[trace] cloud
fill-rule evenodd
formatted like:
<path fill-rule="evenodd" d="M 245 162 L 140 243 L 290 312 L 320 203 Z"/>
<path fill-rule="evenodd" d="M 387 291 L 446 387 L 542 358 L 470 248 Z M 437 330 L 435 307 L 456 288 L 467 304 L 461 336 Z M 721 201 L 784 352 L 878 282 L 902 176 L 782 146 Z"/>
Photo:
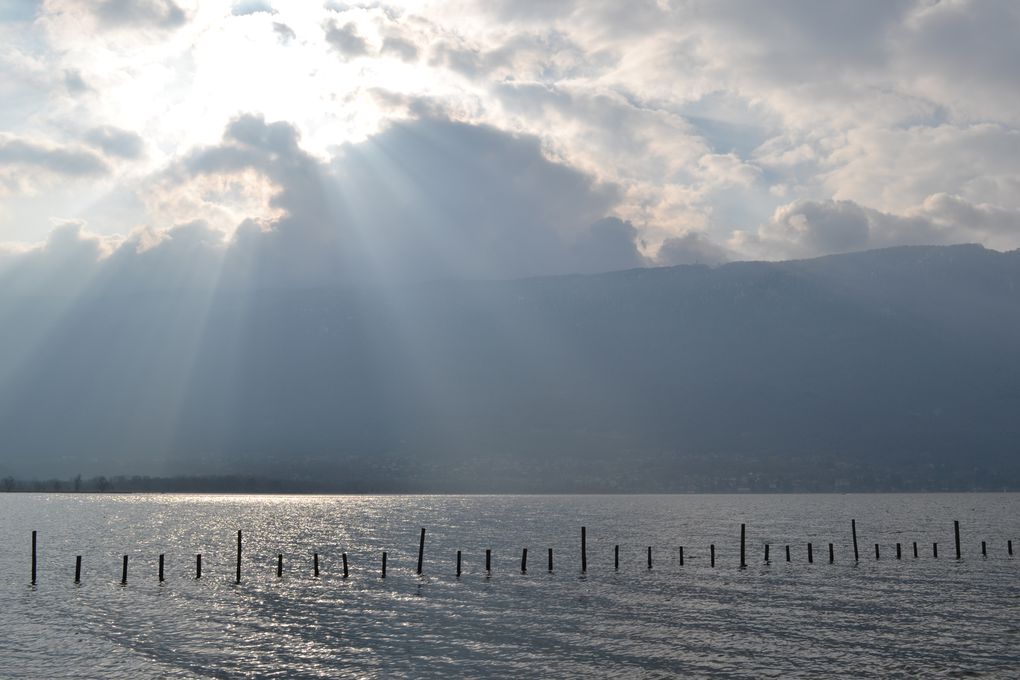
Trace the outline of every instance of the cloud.
<path fill-rule="evenodd" d="M 777 209 L 770 220 L 753 232 L 738 231 L 730 243 L 733 248 L 768 258 L 794 258 L 903 245 L 943 245 L 978 240 L 1005 249 L 1016 243 L 1020 232 L 1020 210 L 1009 210 L 985 204 L 973 204 L 958 196 L 946 194 L 935 194 L 928 197 L 922 204 L 903 214 L 886 213 L 851 201 L 826 200 L 822 201 L 803 200 L 792 202 Z"/>
<path fill-rule="evenodd" d="M 130 27 L 134 26 L 151 27 L 167 29 L 176 28 L 184 24 L 187 18 L 183 10 L 172 0 L 105 0 L 97 3 L 87 3 L 85 6 L 90 8 L 102 25 L 109 27 Z"/>
<path fill-rule="evenodd" d="M 281 22 L 273 22 L 273 30 L 280 42 L 285 44 L 296 38 L 296 35 L 292 28 L 286 24 Z"/>
<path fill-rule="evenodd" d="M 264 13 L 275 14 L 275 11 L 270 3 L 265 0 L 243 0 L 235 3 L 231 9 L 231 14 L 235 16 L 244 16 L 259 13 Z"/>
<path fill-rule="evenodd" d="M 71 243 L 98 271 L 71 268 L 68 273 L 116 288 L 200 286 L 259 288 L 349 285 L 397 285 L 448 278 L 492 279 L 631 268 L 648 264 L 636 247 L 637 231 L 633 225 L 609 215 L 620 197 L 619 189 L 544 156 L 537 138 L 439 118 L 420 118 L 396 123 L 362 143 L 345 145 L 326 163 L 303 150 L 300 135 L 292 125 L 246 114 L 229 123 L 219 144 L 194 150 L 165 171 L 165 191 L 196 181 L 257 173 L 275 188 L 270 203 L 277 217 L 245 220 L 230 238 L 200 220 L 164 230 L 143 227 L 122 238 L 99 241 L 80 224 L 59 227 L 43 247 L 31 250 L 31 259 L 45 261 L 58 245 Z M 43 283 L 47 277 L 36 275 L 31 280 Z"/>
<path fill-rule="evenodd" d="M 340 27 L 335 20 L 331 20 L 324 25 L 326 42 L 342 56 L 349 59 L 368 55 L 367 45 L 363 37 L 358 32 L 357 27 L 352 21 Z"/>
<path fill-rule="evenodd" d="M 7 165 L 39 168 L 55 174 L 75 177 L 104 174 L 109 170 L 104 161 L 98 156 L 85 150 L 45 145 L 13 137 L 0 137 L 0 167 Z"/>
<path fill-rule="evenodd" d="M 667 238 L 662 244 L 655 257 L 655 264 L 669 266 L 695 264 L 714 265 L 723 263 L 731 259 L 727 249 L 713 242 L 702 232 L 691 231 L 679 236 Z"/>
<path fill-rule="evenodd" d="M 76 69 L 68 69 L 64 71 L 64 82 L 68 92 L 74 95 L 78 95 L 83 94 L 92 90 L 88 83 L 84 80 L 80 71 Z"/>
<path fill-rule="evenodd" d="M 109 156 L 113 156 L 128 159 L 138 159 L 144 154 L 144 142 L 140 136 L 133 132 L 116 128 L 111 126 L 100 126 L 89 130 L 84 137 L 86 142 Z"/>
<path fill-rule="evenodd" d="M 418 47 L 411 41 L 405 38 L 398 36 L 387 36 L 382 43 L 381 50 L 381 54 L 391 54 L 405 61 L 414 61 L 418 59 L 419 53 Z"/>

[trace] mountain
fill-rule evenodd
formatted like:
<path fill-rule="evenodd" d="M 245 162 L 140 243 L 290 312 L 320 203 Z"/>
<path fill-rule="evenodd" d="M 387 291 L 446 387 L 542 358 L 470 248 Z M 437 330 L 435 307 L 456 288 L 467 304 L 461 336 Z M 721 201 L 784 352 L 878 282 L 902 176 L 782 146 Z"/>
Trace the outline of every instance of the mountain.
<path fill-rule="evenodd" d="M 396 290 L 139 291 L 130 295 L 95 293 L 73 299 L 0 298 L 0 474 L 254 474 L 315 482 L 336 490 L 566 491 L 793 490 L 1020 488 L 1020 251 L 1005 253 L 965 246 L 896 248 L 798 261 L 675 267 L 509 281 L 449 281 Z"/>

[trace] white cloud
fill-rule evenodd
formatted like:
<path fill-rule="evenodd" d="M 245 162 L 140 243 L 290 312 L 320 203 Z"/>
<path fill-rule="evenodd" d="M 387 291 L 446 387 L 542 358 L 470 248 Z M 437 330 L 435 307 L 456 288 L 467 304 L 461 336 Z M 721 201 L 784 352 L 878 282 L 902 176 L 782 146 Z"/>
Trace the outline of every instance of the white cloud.
<path fill-rule="evenodd" d="M 849 213 L 840 227 L 803 230 L 788 220 L 821 220 L 819 215 L 772 219 L 788 206 L 848 202 L 868 211 L 943 224 L 924 211 L 933 196 L 953 196 L 988 213 L 1010 215 L 1020 207 L 1020 90 L 1018 86 L 1020 9 L 1010 1 L 916 0 L 761 3 L 743 0 L 669 2 L 423 0 L 411 3 L 288 3 L 174 0 L 47 0 L 33 21 L 0 22 L 1 136 L 35 146 L 7 149 L 7 157 L 52 178 L 93 157 L 106 171 L 77 173 L 75 183 L 42 198 L 40 180 L 4 179 L 6 194 L 18 198 L 0 211 L 0 233 L 44 235 L 47 215 L 83 218 L 99 233 L 129 233 L 139 224 L 205 223 L 228 232 L 247 217 L 262 224 L 279 218 L 266 179 L 250 168 L 226 179 L 208 174 L 168 188 L 165 174 L 195 147 L 215 145 L 225 124 L 240 111 L 256 112 L 300 130 L 303 148 L 321 163 L 346 144 L 363 141 L 393 123 L 428 112 L 540 139 L 542 155 L 619 188 L 611 214 L 632 225 L 643 253 L 652 258 L 665 241 L 697 233 L 713 244 L 729 243 L 727 257 L 757 256 L 896 241 L 902 234 L 898 221 L 868 218 L 868 238 L 855 238 Z M 1012 230 L 988 231 L 956 221 L 951 229 L 924 232 L 1006 248 L 1020 245 Z M 123 222 L 109 221 L 122 194 L 139 205 L 122 206 Z M 129 136 L 113 140 L 114 129 L 144 140 L 144 155 Z M 103 154 L 76 146 L 85 141 Z"/>

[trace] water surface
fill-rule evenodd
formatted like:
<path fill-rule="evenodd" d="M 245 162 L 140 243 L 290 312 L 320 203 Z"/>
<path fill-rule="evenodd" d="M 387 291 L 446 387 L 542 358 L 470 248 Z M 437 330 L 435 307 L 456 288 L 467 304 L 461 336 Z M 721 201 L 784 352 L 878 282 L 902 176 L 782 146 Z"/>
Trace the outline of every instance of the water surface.
<path fill-rule="evenodd" d="M 2 676 L 7 678 L 268 677 L 543 677 L 626 676 L 817 677 L 821 675 L 1015 677 L 1020 664 L 1020 564 L 1006 555 L 1006 541 L 1020 539 L 1020 494 L 572 496 L 252 496 L 0 494 L 0 596 Z M 233 583 L 236 529 L 244 530 L 243 583 Z M 30 530 L 39 531 L 38 585 L 30 587 Z M 739 570 L 739 524 L 747 524 L 748 568 Z M 423 577 L 416 574 L 418 533 L 428 528 Z M 580 573 L 580 526 L 587 526 L 588 572 Z M 961 521 L 963 560 L 954 559 L 953 520 Z M 854 563 L 850 519 L 857 519 L 861 561 Z M 74 557 L 83 555 L 82 584 L 73 585 Z M 129 584 L 120 586 L 122 554 L 129 554 Z M 166 582 L 157 582 L 158 554 L 166 553 Z M 321 578 L 312 578 L 312 552 L 320 553 Z M 195 553 L 203 553 L 203 578 L 194 579 Z M 455 551 L 463 551 L 463 576 L 455 578 Z M 379 578 L 381 551 L 388 551 L 387 579 Z M 350 578 L 342 579 L 341 552 L 349 554 Z M 523 547 L 529 548 L 528 574 L 519 573 Z M 485 548 L 493 550 L 493 572 L 485 573 Z M 284 578 L 276 578 L 277 553 L 284 554 Z M 547 548 L 554 548 L 554 573 L 547 573 Z M 771 544 L 771 564 L 762 562 L 764 543 Z M 613 549 L 620 545 L 620 570 L 613 569 Z M 716 544 L 716 568 L 709 565 L 709 544 Z M 807 542 L 813 542 L 815 562 L 807 564 Z M 895 543 L 904 545 L 904 560 L 895 560 Z M 653 549 L 653 569 L 646 568 L 647 546 Z M 829 543 L 834 543 L 835 564 L 828 564 Z M 932 559 L 932 542 L 939 542 L 939 560 Z"/>

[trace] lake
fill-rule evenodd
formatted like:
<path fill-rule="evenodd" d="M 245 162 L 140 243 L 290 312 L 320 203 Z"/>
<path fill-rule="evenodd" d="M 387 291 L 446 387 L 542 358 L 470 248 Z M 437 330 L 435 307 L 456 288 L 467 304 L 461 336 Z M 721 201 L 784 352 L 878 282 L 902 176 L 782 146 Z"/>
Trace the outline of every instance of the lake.
<path fill-rule="evenodd" d="M 946 676 L 1016 677 L 1020 666 L 1020 562 L 1006 555 L 1008 539 L 1020 550 L 1020 494 L 556 496 L 279 496 L 0 494 L 0 617 L 0 676 L 5 678 L 462 677 L 693 677 Z M 234 584 L 236 530 L 244 531 L 243 581 Z M 38 584 L 30 586 L 30 531 L 38 530 Z M 740 523 L 747 524 L 747 569 L 739 569 Z M 419 528 L 427 529 L 422 577 L 416 574 Z M 587 573 L 580 570 L 580 526 L 587 527 Z M 963 560 L 955 559 L 953 520 L 960 520 Z M 856 521 L 861 561 L 854 563 L 850 519 Z M 82 555 L 82 583 L 73 584 L 75 555 Z M 158 554 L 165 553 L 165 582 L 157 581 Z M 123 554 L 129 555 L 128 584 L 120 585 Z M 312 577 L 312 553 L 319 553 L 321 577 Z M 203 555 L 203 577 L 195 580 L 195 554 Z M 463 575 L 455 577 L 457 550 L 463 553 Z M 528 547 L 528 574 L 521 574 L 521 552 Z M 387 578 L 380 578 L 380 557 L 387 550 Z M 343 579 L 341 556 L 348 554 L 350 577 Z M 485 571 L 485 549 L 492 549 L 492 573 Z M 277 578 L 277 554 L 284 554 L 283 578 Z M 554 548 L 554 572 L 546 570 L 549 547 Z M 814 564 L 807 562 L 807 542 L 814 543 Z M 709 545 L 716 545 L 716 567 L 710 566 Z M 770 544 L 770 564 L 762 561 L 765 543 Z M 614 570 L 614 546 L 619 545 L 620 566 Z M 652 546 L 653 569 L 647 567 L 647 547 Z M 903 559 L 896 560 L 895 543 L 903 545 Z"/>

